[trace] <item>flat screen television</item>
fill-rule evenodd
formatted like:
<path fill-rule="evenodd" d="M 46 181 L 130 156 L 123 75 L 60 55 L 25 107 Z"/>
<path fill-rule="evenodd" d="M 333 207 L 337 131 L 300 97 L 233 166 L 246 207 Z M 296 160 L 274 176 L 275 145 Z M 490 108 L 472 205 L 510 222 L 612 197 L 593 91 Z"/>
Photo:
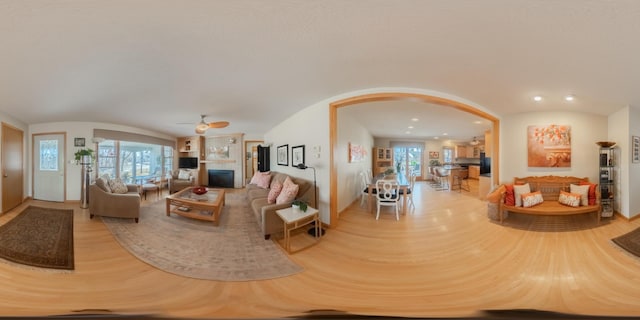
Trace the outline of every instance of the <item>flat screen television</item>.
<path fill-rule="evenodd" d="M 198 167 L 198 158 L 196 157 L 181 157 L 177 160 L 179 160 L 178 165 L 179 168 L 188 169 L 197 169 Z"/>

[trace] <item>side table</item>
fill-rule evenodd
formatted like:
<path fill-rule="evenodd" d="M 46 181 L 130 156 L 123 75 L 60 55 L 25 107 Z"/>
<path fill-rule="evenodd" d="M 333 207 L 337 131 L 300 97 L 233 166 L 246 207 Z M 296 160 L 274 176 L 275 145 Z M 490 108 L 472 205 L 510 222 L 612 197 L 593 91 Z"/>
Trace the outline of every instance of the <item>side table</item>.
<path fill-rule="evenodd" d="M 319 211 L 316 209 L 308 206 L 306 211 L 303 211 L 289 207 L 284 209 L 276 210 L 277 215 L 283 220 L 284 226 L 284 242 L 283 246 L 288 253 L 292 253 L 290 240 L 291 236 L 291 231 L 315 222 L 314 227 L 316 229 L 315 236 L 315 243 L 319 242 L 321 231 L 321 222 L 319 218 Z"/>

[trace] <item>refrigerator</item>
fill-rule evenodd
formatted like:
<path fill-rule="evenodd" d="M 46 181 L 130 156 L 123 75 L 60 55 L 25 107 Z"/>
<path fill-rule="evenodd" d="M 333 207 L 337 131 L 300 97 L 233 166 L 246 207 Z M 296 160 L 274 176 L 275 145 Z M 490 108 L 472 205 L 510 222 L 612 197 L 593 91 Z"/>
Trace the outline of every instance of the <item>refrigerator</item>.
<path fill-rule="evenodd" d="M 490 157 L 486 157 L 486 153 L 482 152 L 480 154 L 480 174 L 492 173 L 491 172 L 491 159 Z"/>

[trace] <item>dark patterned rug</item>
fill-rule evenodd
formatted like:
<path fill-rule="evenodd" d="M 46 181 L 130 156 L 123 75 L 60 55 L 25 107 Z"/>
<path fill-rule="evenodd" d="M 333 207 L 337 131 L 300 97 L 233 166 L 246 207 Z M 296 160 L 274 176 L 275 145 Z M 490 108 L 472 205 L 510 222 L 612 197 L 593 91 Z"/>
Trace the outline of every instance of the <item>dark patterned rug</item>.
<path fill-rule="evenodd" d="M 31 266 L 46 268 L 74 270 L 73 233 L 73 209 L 55 209 L 29 206 L 11 220 L 0 227 L 0 257 L 10 261 Z"/>
<path fill-rule="evenodd" d="M 640 228 L 637 229 L 618 237 L 612 239 L 613 242 L 623 249 L 632 254 L 640 258 Z"/>

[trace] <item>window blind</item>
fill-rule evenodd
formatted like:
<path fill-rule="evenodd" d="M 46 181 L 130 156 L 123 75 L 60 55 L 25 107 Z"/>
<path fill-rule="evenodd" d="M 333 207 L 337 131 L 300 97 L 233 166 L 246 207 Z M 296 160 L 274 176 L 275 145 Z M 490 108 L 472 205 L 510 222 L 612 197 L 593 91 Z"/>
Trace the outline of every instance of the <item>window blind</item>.
<path fill-rule="evenodd" d="M 174 149 L 176 148 L 176 142 L 171 140 L 145 135 L 134 133 L 120 131 L 101 129 L 94 129 L 94 137 L 99 138 L 103 138 L 109 140 L 126 141 L 143 143 L 159 145 L 170 147 Z"/>

